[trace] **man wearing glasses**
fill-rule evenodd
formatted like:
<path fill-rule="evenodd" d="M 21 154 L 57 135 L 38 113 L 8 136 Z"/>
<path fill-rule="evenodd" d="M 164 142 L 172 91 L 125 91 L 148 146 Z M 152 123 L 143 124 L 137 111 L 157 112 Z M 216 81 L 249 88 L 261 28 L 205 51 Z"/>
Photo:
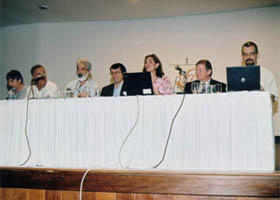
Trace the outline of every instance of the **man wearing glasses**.
<path fill-rule="evenodd" d="M 276 82 L 274 77 L 272 73 L 265 68 L 264 67 L 260 67 L 260 74 L 261 86 L 261 90 L 268 91 L 271 95 L 272 100 L 273 102 L 277 100 L 278 98 L 278 90 Z M 255 66 L 257 65 L 257 61 L 259 57 L 259 53 L 257 45 L 253 42 L 252 41 L 248 41 L 242 45 L 241 51 L 242 55 L 242 64 L 248 66 Z"/>
<path fill-rule="evenodd" d="M 113 83 L 109 85 L 102 88 L 101 96 L 112 96 L 116 97 L 119 96 L 123 96 L 124 86 L 124 74 L 126 73 L 126 69 L 124 65 L 120 63 L 115 63 L 110 67 L 110 71 L 112 78 Z"/>

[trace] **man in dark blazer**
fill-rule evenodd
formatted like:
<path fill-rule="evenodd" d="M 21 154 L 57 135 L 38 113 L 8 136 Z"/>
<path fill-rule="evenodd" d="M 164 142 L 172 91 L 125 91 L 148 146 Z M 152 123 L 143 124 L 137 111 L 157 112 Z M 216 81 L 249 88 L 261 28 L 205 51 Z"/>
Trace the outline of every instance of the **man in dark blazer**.
<path fill-rule="evenodd" d="M 204 60 L 199 60 L 196 64 L 196 75 L 198 80 L 191 82 L 187 83 L 184 90 L 186 94 L 191 94 L 193 93 L 192 88 L 192 84 L 198 83 L 196 84 L 198 85 L 196 86 L 201 87 L 201 85 L 209 86 L 214 85 L 221 85 L 221 92 L 226 92 L 226 84 L 222 82 L 217 81 L 213 79 L 212 80 L 212 76 L 213 70 L 210 61 L 206 60 L 202 59 Z M 203 94 L 203 91 L 202 92 Z"/>
<path fill-rule="evenodd" d="M 102 88 L 101 95 L 102 96 L 124 96 L 123 92 L 125 87 L 124 80 L 124 73 L 126 73 L 126 69 L 124 65 L 120 63 L 114 63 L 110 68 L 110 72 L 112 77 L 113 83 Z"/>

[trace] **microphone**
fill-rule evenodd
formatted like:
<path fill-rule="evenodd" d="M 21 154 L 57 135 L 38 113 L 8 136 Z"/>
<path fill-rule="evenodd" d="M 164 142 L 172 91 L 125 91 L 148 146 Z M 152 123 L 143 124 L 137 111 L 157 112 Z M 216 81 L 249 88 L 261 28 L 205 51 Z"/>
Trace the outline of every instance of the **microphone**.
<path fill-rule="evenodd" d="M 7 100 L 12 99 L 13 93 L 12 89 L 8 90 L 8 97 L 6 97 Z"/>
<path fill-rule="evenodd" d="M 175 68 L 177 70 L 180 72 L 182 71 L 182 68 L 178 65 L 176 65 Z"/>
<path fill-rule="evenodd" d="M 33 80 L 32 78 L 31 83 L 32 85 L 36 85 L 40 80 L 44 80 L 46 78 L 44 74 L 41 74 L 37 75 Z"/>
<path fill-rule="evenodd" d="M 7 84 L 7 90 L 9 91 L 13 88 L 11 86 Z"/>
<path fill-rule="evenodd" d="M 177 66 L 176 64 L 175 69 L 178 70 L 180 75 L 185 75 L 186 73 L 178 64 Z"/>

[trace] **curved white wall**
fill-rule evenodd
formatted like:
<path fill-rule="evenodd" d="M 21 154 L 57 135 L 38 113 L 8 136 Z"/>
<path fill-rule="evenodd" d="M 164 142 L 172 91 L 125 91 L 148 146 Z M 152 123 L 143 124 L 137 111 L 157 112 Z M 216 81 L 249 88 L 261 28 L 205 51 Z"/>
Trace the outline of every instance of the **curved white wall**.
<path fill-rule="evenodd" d="M 252 40 L 258 44 L 261 56 L 258 62 L 273 72 L 276 77 L 280 88 L 280 48 L 279 6 L 213 14 L 140 20 L 83 22 L 59 23 L 48 23 L 14 26 L 2 28 L 2 51 L 3 59 L 1 84 L 2 90 L 1 99 L 5 97 L 5 74 L 11 69 L 17 69 L 22 72 L 26 81 L 30 81 L 30 69 L 32 65 L 39 63 L 46 66 L 49 79 L 55 82 L 62 89 L 67 82 L 75 78 L 75 60 L 79 57 L 88 59 L 93 62 L 93 75 L 96 82 L 101 86 L 108 84 L 110 79 L 109 72 L 110 65 L 115 62 L 123 62 L 129 71 L 142 71 L 144 56 L 151 53 L 156 53 L 162 61 L 166 74 L 172 74 L 174 69 L 168 66 L 172 63 L 184 63 L 187 56 L 191 64 L 202 58 L 210 59 L 214 67 L 214 78 L 226 82 L 225 67 L 232 65 L 241 65 L 240 48 L 245 41 Z M 276 130 L 279 134 L 279 116 L 277 116 Z"/>

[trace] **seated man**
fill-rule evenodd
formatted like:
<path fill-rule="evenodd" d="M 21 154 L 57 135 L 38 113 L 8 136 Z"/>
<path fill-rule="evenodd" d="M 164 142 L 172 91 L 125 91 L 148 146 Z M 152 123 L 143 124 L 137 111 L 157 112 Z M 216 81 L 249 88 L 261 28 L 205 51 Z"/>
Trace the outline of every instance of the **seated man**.
<path fill-rule="evenodd" d="M 39 65 L 36 65 L 31 68 L 32 82 L 30 96 L 28 97 L 35 98 L 52 98 L 57 97 L 59 96 L 58 92 L 58 88 L 56 84 L 52 82 L 47 79 L 47 75 L 44 66 L 37 64 Z"/>
<path fill-rule="evenodd" d="M 27 88 L 24 84 L 24 81 L 22 76 L 20 72 L 16 70 L 12 70 L 6 74 L 7 84 L 8 91 L 8 95 L 7 99 L 23 99 L 27 97 Z"/>
<path fill-rule="evenodd" d="M 187 83 L 185 86 L 185 93 L 190 94 L 194 93 L 193 92 L 192 89 L 192 85 L 193 83 L 197 83 L 198 85 L 198 87 L 202 87 L 204 84 L 204 88 L 207 88 L 207 86 L 214 85 L 221 85 L 221 92 L 226 92 L 226 84 L 212 79 L 212 75 L 213 71 L 211 63 L 207 60 L 199 60 L 196 64 L 196 75 L 198 80 L 191 82 Z M 205 93 L 205 91 L 202 91 L 202 93 Z"/>
<path fill-rule="evenodd" d="M 268 70 L 262 66 L 260 68 L 260 73 L 261 89 L 267 91 L 271 94 L 271 99 L 272 97 L 273 102 L 277 100 L 278 96 L 278 90 L 276 82 L 274 77 L 272 73 Z M 245 64 L 245 66 L 254 66 L 258 65 L 257 63 L 258 57 L 259 59 L 259 54 L 257 45 L 253 42 L 250 41 L 243 44 L 241 49 L 242 57 L 242 64 Z"/>
<path fill-rule="evenodd" d="M 95 84 L 92 79 L 92 77 L 91 70 L 92 66 L 90 62 L 86 60 L 78 59 L 76 63 L 76 71 L 77 79 L 70 82 L 66 85 L 66 90 L 72 92 L 74 97 L 90 97 L 95 96 L 95 92 L 96 88 Z"/>
<path fill-rule="evenodd" d="M 123 96 L 124 86 L 124 73 L 126 73 L 126 69 L 124 65 L 120 63 L 114 63 L 110 68 L 111 75 L 112 77 L 113 83 L 109 85 L 102 88 L 101 96 Z"/>

